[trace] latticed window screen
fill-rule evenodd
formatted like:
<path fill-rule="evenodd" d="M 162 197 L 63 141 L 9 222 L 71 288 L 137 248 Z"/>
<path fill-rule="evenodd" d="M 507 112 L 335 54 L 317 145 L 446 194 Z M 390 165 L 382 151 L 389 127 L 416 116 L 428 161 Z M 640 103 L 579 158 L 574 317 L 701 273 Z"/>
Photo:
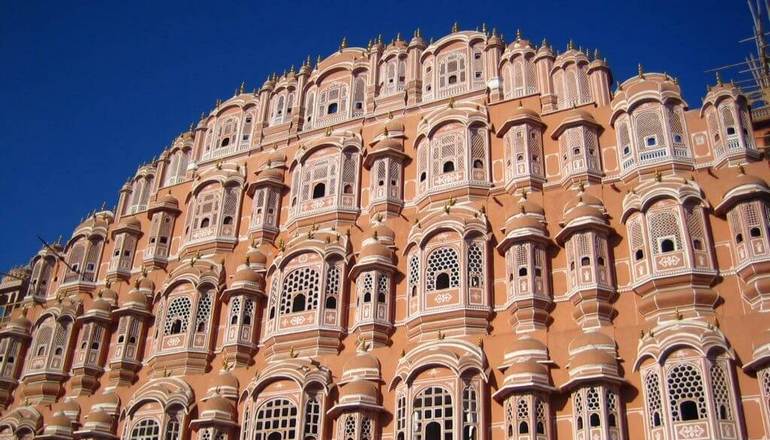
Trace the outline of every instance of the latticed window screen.
<path fill-rule="evenodd" d="M 546 427 L 548 424 L 546 408 L 544 403 L 539 397 L 536 401 L 535 409 L 536 421 L 536 434 L 546 434 Z"/>
<path fill-rule="evenodd" d="M 700 248 L 694 244 L 694 249 L 704 249 L 706 240 L 705 225 L 703 214 L 703 210 L 696 204 L 692 203 L 685 206 L 684 208 L 686 217 L 688 231 L 690 239 L 693 243 L 697 240 L 700 242 Z"/>
<path fill-rule="evenodd" d="M 380 274 L 377 280 L 377 290 L 378 302 L 385 303 L 387 299 L 389 288 L 389 277 L 384 274 Z"/>
<path fill-rule="evenodd" d="M 636 253 L 641 250 L 642 252 L 641 257 L 644 257 L 644 239 L 640 216 L 637 215 L 627 222 L 628 226 L 630 245 L 633 260 L 636 260 Z"/>
<path fill-rule="evenodd" d="M 676 138 L 674 138 L 674 143 L 680 145 L 684 144 L 684 138 L 685 140 L 682 116 L 679 110 L 670 106 L 667 106 L 666 109 L 668 117 L 669 126 L 672 133 L 672 135 L 677 135 L 681 137 L 681 141 L 677 142 Z"/>
<path fill-rule="evenodd" d="M 606 390 L 605 397 L 605 402 L 607 410 L 608 422 L 609 427 L 616 427 L 618 418 L 619 417 L 618 398 L 617 394 L 611 390 Z"/>
<path fill-rule="evenodd" d="M 305 418 L 304 439 L 313 438 L 317 440 L 318 436 L 321 418 L 320 407 L 320 403 L 317 396 L 313 395 L 308 396 L 305 408 Z"/>
<path fill-rule="evenodd" d="M 360 436 L 361 440 L 373 440 L 373 433 L 372 420 L 368 417 L 364 417 L 361 426 L 361 432 Z"/>
<path fill-rule="evenodd" d="M 711 367 L 710 371 L 712 392 L 717 416 L 720 420 L 733 420 L 731 403 L 729 381 L 722 361 L 716 361 Z"/>
<path fill-rule="evenodd" d="M 232 299 L 230 307 L 230 321 L 229 321 L 231 325 L 237 324 L 239 320 L 240 311 L 241 307 L 241 297 L 237 296 Z"/>
<path fill-rule="evenodd" d="M 284 278 L 282 290 L 281 303 L 281 314 L 291 313 L 295 296 L 304 295 L 305 301 L 305 306 L 303 311 L 314 310 L 318 307 L 318 299 L 320 287 L 320 277 L 318 271 L 312 267 L 302 267 L 292 271 Z"/>
<path fill-rule="evenodd" d="M 637 141 L 637 145 L 641 148 L 652 148 L 661 147 L 666 145 L 666 138 L 664 132 L 660 112 L 656 109 L 640 111 L 635 117 Z M 650 139 L 654 138 L 654 143 Z"/>
<path fill-rule="evenodd" d="M 470 287 L 475 288 L 483 287 L 484 283 L 484 274 L 483 270 L 484 266 L 484 256 L 482 246 L 479 242 L 472 242 L 468 248 L 468 283 Z"/>
<path fill-rule="evenodd" d="M 727 105 L 722 105 L 719 109 L 722 118 L 722 122 L 726 130 L 729 127 L 735 128 L 736 124 L 735 123 L 735 119 L 733 115 L 732 108 Z M 737 135 L 737 128 L 735 132 Z"/>
<path fill-rule="evenodd" d="M 406 419 L 406 398 L 403 394 L 399 394 L 397 398 L 396 421 L 396 427 L 397 437 L 398 439 L 398 434 L 405 433 L 407 420 Z M 768 384 L 769 384 L 767 388 L 770 390 L 770 380 L 767 380 Z"/>
<path fill-rule="evenodd" d="M 209 318 L 211 317 L 212 303 L 211 294 L 207 293 L 202 295 L 198 305 L 196 316 L 196 332 L 202 332 L 207 330 Z"/>
<path fill-rule="evenodd" d="M 486 131 L 480 127 L 471 128 L 471 153 L 472 165 L 474 168 L 478 168 L 486 170 Z"/>
<path fill-rule="evenodd" d="M 460 52 L 454 52 L 444 56 L 444 57 L 439 60 L 439 87 L 442 89 L 451 86 L 464 84 L 466 80 L 466 65 L 465 55 Z"/>
<path fill-rule="evenodd" d="M 516 427 L 516 431 L 520 434 L 525 434 L 530 432 L 529 421 L 529 403 L 527 399 L 522 398 L 517 401 L 516 408 L 516 422 L 514 426 Z"/>
<path fill-rule="evenodd" d="M 132 430 L 130 436 L 130 440 L 159 440 L 160 436 L 160 429 L 158 424 L 155 420 L 149 419 L 144 419 L 137 423 Z"/>
<path fill-rule="evenodd" d="M 178 417 L 175 415 L 171 415 L 166 425 L 164 440 L 178 440 L 180 435 L 180 423 Z"/>
<path fill-rule="evenodd" d="M 327 268 L 326 278 L 325 293 L 326 297 L 336 297 L 340 290 L 341 273 L 340 262 L 329 262 Z"/>
<path fill-rule="evenodd" d="M 707 415 L 706 397 L 703 379 L 699 368 L 689 363 L 681 363 L 673 366 L 668 370 L 667 379 L 667 390 L 671 416 L 674 421 L 683 421 L 690 417 L 689 413 L 683 414 L 683 410 L 687 410 L 691 405 L 695 406 L 696 411 L 693 415 L 698 419 L 705 419 Z"/>
<path fill-rule="evenodd" d="M 473 426 L 475 431 L 475 426 L 478 421 L 478 403 L 476 387 L 471 383 L 463 389 L 463 419 L 466 426 Z"/>
<path fill-rule="evenodd" d="M 418 285 L 419 287 L 420 274 L 420 270 L 419 255 L 412 255 L 409 259 L 409 272 L 408 276 L 409 292 L 409 296 L 416 292 Z"/>
<path fill-rule="evenodd" d="M 452 440 L 454 429 L 453 421 L 454 415 L 454 409 L 450 392 L 442 387 L 428 387 L 420 392 L 415 398 L 413 404 L 413 438 L 416 440 L 436 440 L 436 437 L 427 438 L 426 431 L 431 428 L 431 422 L 437 422 L 442 435 L 441 440 Z"/>
<path fill-rule="evenodd" d="M 343 192 L 346 192 L 346 188 L 350 187 L 349 193 L 355 193 L 357 169 L 358 154 L 350 151 L 343 152 L 343 171 L 342 176 L 343 188 Z"/>
<path fill-rule="evenodd" d="M 254 440 L 274 440 L 273 434 L 278 432 L 280 440 L 293 440 L 296 436 L 296 428 L 298 417 L 298 412 L 296 407 L 290 400 L 278 398 L 269 401 L 263 404 L 256 413 L 254 428 Z"/>
<path fill-rule="evenodd" d="M 654 427 L 660 426 L 664 424 L 663 408 L 662 403 L 660 381 L 659 374 L 655 371 L 651 371 L 644 377 L 644 386 L 648 420 L 649 426 Z"/>
<path fill-rule="evenodd" d="M 173 300 L 168 306 L 164 323 L 164 335 L 168 335 L 186 332 L 189 325 L 191 310 L 191 300 L 187 297 L 180 297 Z M 180 323 L 176 326 L 175 326 L 176 322 Z"/>
<path fill-rule="evenodd" d="M 617 129 L 618 137 L 618 142 L 620 151 L 623 156 L 629 155 L 631 152 L 631 144 L 629 136 L 628 127 L 627 123 L 624 121 L 618 124 L 618 131 Z"/>
<path fill-rule="evenodd" d="M 243 324 L 250 324 L 254 322 L 254 317 L 255 305 L 254 301 L 250 299 L 246 299 L 244 305 Z"/>
<path fill-rule="evenodd" d="M 344 426 L 344 435 L 343 440 L 356 440 L 356 423 L 354 415 L 347 415 L 345 419 Z"/>
<path fill-rule="evenodd" d="M 426 275 L 426 291 L 432 291 L 436 290 L 436 280 L 439 275 L 443 274 L 447 274 L 449 278 L 449 288 L 455 288 L 459 286 L 460 280 L 460 268 L 458 254 L 454 249 L 446 247 L 435 249 L 430 255 L 427 260 Z"/>
<path fill-rule="evenodd" d="M 667 238 L 673 238 L 676 251 L 682 248 L 681 230 L 679 224 L 679 219 L 674 207 L 666 209 L 660 209 L 650 210 L 646 216 L 648 223 L 648 229 L 651 239 L 653 253 L 657 255 L 661 253 L 660 241 Z"/>
<path fill-rule="evenodd" d="M 371 302 L 371 298 L 373 290 L 373 277 L 371 271 L 363 274 L 361 281 L 360 288 L 360 296 L 359 301 L 366 303 Z"/>

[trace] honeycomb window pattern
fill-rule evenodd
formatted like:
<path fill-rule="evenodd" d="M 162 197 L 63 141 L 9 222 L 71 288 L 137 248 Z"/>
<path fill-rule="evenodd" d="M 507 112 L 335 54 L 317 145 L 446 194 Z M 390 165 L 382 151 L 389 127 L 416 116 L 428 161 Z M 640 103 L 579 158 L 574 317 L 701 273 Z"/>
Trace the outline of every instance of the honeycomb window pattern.
<path fill-rule="evenodd" d="M 426 291 L 437 291 L 436 283 L 437 277 L 441 274 L 447 274 L 449 278 L 448 288 L 455 288 L 459 286 L 460 281 L 459 277 L 460 271 L 459 260 L 457 252 L 453 249 L 448 247 L 444 247 L 433 251 L 428 258 L 426 272 Z"/>
<path fill-rule="evenodd" d="M 667 378 L 667 386 L 670 406 L 671 416 L 674 421 L 682 421 L 687 420 L 687 415 L 682 413 L 682 404 L 686 402 L 690 402 L 695 404 L 697 409 L 697 419 L 703 419 L 707 418 L 707 412 L 705 394 L 701 373 L 697 367 L 688 363 L 682 363 L 674 366 L 669 370 Z"/>
<path fill-rule="evenodd" d="M 255 424 L 255 431 L 254 440 L 262 440 L 273 439 L 273 434 L 278 432 L 280 440 L 293 440 L 296 435 L 296 425 L 298 418 L 298 412 L 296 407 L 290 400 L 278 398 L 269 401 L 262 405 L 256 413 Z"/>
<path fill-rule="evenodd" d="M 320 277 L 318 272 L 315 268 L 309 267 L 302 267 L 292 271 L 284 278 L 282 290 L 281 309 L 281 314 L 287 314 L 292 312 L 292 307 L 295 296 L 302 294 L 305 296 L 305 304 L 304 311 L 308 311 L 317 309 L 320 284 Z"/>

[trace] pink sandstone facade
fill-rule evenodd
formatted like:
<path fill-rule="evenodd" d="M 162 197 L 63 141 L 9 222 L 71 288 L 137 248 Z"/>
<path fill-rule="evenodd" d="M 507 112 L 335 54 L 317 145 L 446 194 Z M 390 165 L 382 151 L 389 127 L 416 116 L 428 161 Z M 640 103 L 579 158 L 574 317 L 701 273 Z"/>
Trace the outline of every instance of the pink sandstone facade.
<path fill-rule="evenodd" d="M 607 61 L 570 46 L 563 53 L 518 37 L 508 44 L 494 32 L 457 30 L 429 44 L 417 32 L 410 41 L 371 42 L 367 49 L 342 46 L 335 54 L 269 79 L 252 93 L 241 87 L 123 185 L 115 210 L 97 210 L 77 226 L 69 241 L 41 249 L 29 263 L 27 282 L 18 284 L 21 304 L 0 330 L 0 438 L 176 440 L 344 440 L 757 439 L 770 437 L 770 172 L 756 143 L 747 101 L 735 86 L 719 82 L 709 89 L 701 108 L 689 108 L 674 77 L 642 71 L 614 87 Z"/>

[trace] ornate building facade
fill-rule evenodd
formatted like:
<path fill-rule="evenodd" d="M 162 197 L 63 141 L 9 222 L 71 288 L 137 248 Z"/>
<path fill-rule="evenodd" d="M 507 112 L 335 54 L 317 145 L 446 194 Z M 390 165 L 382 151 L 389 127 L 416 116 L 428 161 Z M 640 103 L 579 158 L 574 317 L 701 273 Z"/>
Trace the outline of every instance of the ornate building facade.
<path fill-rule="evenodd" d="M 270 79 L 250 93 L 243 86 L 175 140 L 157 159 L 140 167 L 121 189 L 115 210 L 96 210 L 76 227 L 69 240 L 42 248 L 29 262 L 23 289 L 9 280 L 22 302 L 0 329 L 0 438 L 175 440 L 484 440 L 757 439 L 770 437 L 770 174 L 755 139 L 748 103 L 736 86 L 719 82 L 710 88 L 700 109 L 687 106 L 675 77 L 642 71 L 615 87 L 607 61 L 569 45 L 564 52 L 519 36 L 507 43 L 495 32 L 454 30 L 449 35 L 426 43 L 417 31 L 411 40 L 373 41 L 365 48 L 342 47 L 332 55 Z"/>

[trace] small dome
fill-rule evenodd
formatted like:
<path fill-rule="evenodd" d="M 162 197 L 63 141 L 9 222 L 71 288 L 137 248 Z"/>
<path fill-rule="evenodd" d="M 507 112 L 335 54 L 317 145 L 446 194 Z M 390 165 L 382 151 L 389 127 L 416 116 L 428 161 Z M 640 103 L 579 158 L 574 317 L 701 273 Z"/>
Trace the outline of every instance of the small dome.
<path fill-rule="evenodd" d="M 11 326 L 23 329 L 27 329 L 31 328 L 31 320 L 27 319 L 24 313 L 23 313 L 18 316 L 10 321 Z"/>
<path fill-rule="evenodd" d="M 257 174 L 259 179 L 264 179 L 280 181 L 282 182 L 284 174 L 282 170 L 278 168 L 266 168 L 262 170 Z"/>
<path fill-rule="evenodd" d="M 109 313 L 112 309 L 112 305 L 106 299 L 102 298 L 97 298 L 93 303 L 91 309 L 95 311 L 100 311 Z"/>
<path fill-rule="evenodd" d="M 572 199 L 565 205 L 564 210 L 565 213 L 570 209 L 582 204 L 594 206 L 603 208 L 603 204 L 601 200 L 594 196 L 584 192 L 582 192 L 576 197 Z"/>
<path fill-rule="evenodd" d="M 518 229 L 525 228 L 531 228 L 540 230 L 545 232 L 545 226 L 543 222 L 533 216 L 529 215 L 523 215 L 519 214 L 511 217 L 506 221 L 505 226 L 506 232 L 514 231 Z"/>
<path fill-rule="evenodd" d="M 522 337 L 515 340 L 509 349 L 509 353 L 515 352 L 534 351 L 547 352 L 547 348 L 545 344 L 534 338 L 530 337 Z"/>
<path fill-rule="evenodd" d="M 200 409 L 201 414 L 212 411 L 224 413 L 228 414 L 230 419 L 232 419 L 234 412 L 234 405 L 230 400 L 223 397 L 217 395 L 204 400 L 201 402 Z"/>
<path fill-rule="evenodd" d="M 134 216 L 129 216 L 131 217 L 124 217 L 120 222 L 118 226 L 119 229 L 124 228 L 138 229 L 141 225 L 140 221 Z"/>
<path fill-rule="evenodd" d="M 390 249 L 383 245 L 377 240 L 372 240 L 366 240 L 359 254 L 359 259 L 362 260 L 369 257 L 382 257 L 387 259 L 392 260 L 393 256 L 393 252 Z"/>
<path fill-rule="evenodd" d="M 391 241 L 395 239 L 395 234 L 393 230 L 387 226 L 384 222 L 381 222 L 376 224 L 373 228 L 373 232 L 377 234 L 378 239 L 383 240 L 391 240 Z"/>
<path fill-rule="evenodd" d="M 118 298 L 118 294 L 110 287 L 106 287 L 99 291 L 99 293 L 100 297 L 110 302 L 114 302 Z"/>
<path fill-rule="evenodd" d="M 270 154 L 267 159 L 267 163 L 272 167 L 286 162 L 286 156 L 283 152 L 279 151 L 275 151 L 271 153 Z"/>
<path fill-rule="evenodd" d="M 139 281 L 138 285 L 137 285 L 139 289 L 145 290 L 154 291 L 155 287 L 153 281 L 146 277 L 142 277 Z"/>
<path fill-rule="evenodd" d="M 237 390 L 239 387 L 239 383 L 236 377 L 228 370 L 220 371 L 220 374 L 215 377 L 209 389 L 233 388 Z"/>
<path fill-rule="evenodd" d="M 250 264 L 265 265 L 267 261 L 267 257 L 258 249 L 252 247 L 247 251 L 246 256 L 249 260 Z"/>
<path fill-rule="evenodd" d="M 532 359 L 521 362 L 516 362 L 510 365 L 505 372 L 505 379 L 515 376 L 524 375 L 548 375 L 548 368 Z"/>
<path fill-rule="evenodd" d="M 377 152 L 387 150 L 402 152 L 404 148 L 401 142 L 394 138 L 385 138 L 376 143 L 372 149 L 372 151 Z"/>
<path fill-rule="evenodd" d="M 606 351 L 598 349 L 592 349 L 588 350 L 582 351 L 571 357 L 569 364 L 570 370 L 576 370 L 582 367 L 616 368 L 617 364 L 616 359 Z"/>
<path fill-rule="evenodd" d="M 361 400 L 367 400 L 373 402 L 379 402 L 379 393 L 378 386 L 373 382 L 366 380 L 355 380 L 343 386 L 340 395 L 340 400 L 352 399 Z"/>
<path fill-rule="evenodd" d="M 569 343 L 569 350 L 571 353 L 579 350 L 588 348 L 615 349 L 615 341 L 610 336 L 598 331 L 588 331 L 577 336 Z"/>
<path fill-rule="evenodd" d="M 733 190 L 742 186 L 758 186 L 767 190 L 768 188 L 767 182 L 762 178 L 741 172 L 737 173 L 731 172 L 726 177 L 726 185 L 727 189 L 723 195 L 723 197 Z"/>
<path fill-rule="evenodd" d="M 404 124 L 398 120 L 390 120 L 385 126 L 385 127 L 389 132 L 396 131 L 404 131 Z"/>
<path fill-rule="evenodd" d="M 102 424 L 109 425 L 111 426 L 114 420 L 112 416 L 101 410 L 91 411 L 86 417 L 87 419 L 87 423 Z"/>
<path fill-rule="evenodd" d="M 48 427 L 57 428 L 61 428 L 67 430 L 72 428 L 72 421 L 61 412 L 57 412 L 47 419 L 45 424 L 48 429 Z"/>
<path fill-rule="evenodd" d="M 262 277 L 254 270 L 248 266 L 244 264 L 239 266 L 236 273 L 235 273 L 233 281 L 241 281 L 248 282 L 259 283 L 263 281 Z"/>
<path fill-rule="evenodd" d="M 178 200 L 173 196 L 169 193 L 160 198 L 159 201 L 160 203 L 165 204 L 171 205 L 178 206 Z"/>
<path fill-rule="evenodd" d="M 133 304 L 140 305 L 146 307 L 147 297 L 143 293 L 136 289 L 131 289 L 127 295 L 125 299 L 124 305 Z"/>
<path fill-rule="evenodd" d="M 343 367 L 343 371 L 347 374 L 349 373 L 355 375 L 355 372 L 377 371 L 379 374 L 380 366 L 380 362 L 375 356 L 368 352 L 357 352 L 356 355 L 346 362 Z"/>
<path fill-rule="evenodd" d="M 80 413 L 81 408 L 76 400 L 66 400 L 59 405 L 60 410 L 65 413 Z"/>
<path fill-rule="evenodd" d="M 594 206 L 586 205 L 577 207 L 569 211 L 565 217 L 563 222 L 568 223 L 573 220 L 586 217 L 599 219 L 604 220 L 606 216 L 604 212 L 600 209 Z"/>

